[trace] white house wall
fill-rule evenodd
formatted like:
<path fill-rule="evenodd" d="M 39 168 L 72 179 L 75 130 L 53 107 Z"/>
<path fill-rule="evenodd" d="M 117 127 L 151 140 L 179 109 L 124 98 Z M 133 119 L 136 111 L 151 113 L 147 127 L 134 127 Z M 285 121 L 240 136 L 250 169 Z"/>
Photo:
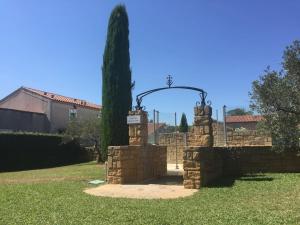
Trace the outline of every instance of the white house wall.
<path fill-rule="evenodd" d="M 69 111 L 70 109 L 74 109 L 74 105 L 72 104 L 63 103 L 52 101 L 51 108 L 51 121 L 50 119 L 51 125 L 51 130 L 52 132 L 56 132 L 60 130 L 64 130 L 67 126 L 69 121 Z M 91 118 L 95 118 L 99 115 L 99 110 L 86 108 L 76 105 L 77 114 L 77 118 L 81 120 L 83 120 Z"/>

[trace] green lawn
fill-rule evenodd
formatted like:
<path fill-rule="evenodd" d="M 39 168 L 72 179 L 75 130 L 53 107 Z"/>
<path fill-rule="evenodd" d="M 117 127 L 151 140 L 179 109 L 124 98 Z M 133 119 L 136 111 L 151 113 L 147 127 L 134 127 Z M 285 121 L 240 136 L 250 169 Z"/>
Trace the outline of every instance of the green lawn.
<path fill-rule="evenodd" d="M 86 195 L 83 191 L 86 187 L 93 187 L 86 182 L 96 178 L 104 178 L 104 168 L 92 162 L 88 163 L 56 168 L 21 172 L 0 173 L 0 225 L 23 224 L 45 225 L 50 224 L 74 224 L 78 225 L 87 224 L 170 224 L 278 224 L 300 224 L 300 174 L 261 174 L 243 177 L 233 180 L 228 178 L 222 180 L 211 187 L 203 188 L 193 196 L 174 200 L 142 200 L 103 198 Z"/>

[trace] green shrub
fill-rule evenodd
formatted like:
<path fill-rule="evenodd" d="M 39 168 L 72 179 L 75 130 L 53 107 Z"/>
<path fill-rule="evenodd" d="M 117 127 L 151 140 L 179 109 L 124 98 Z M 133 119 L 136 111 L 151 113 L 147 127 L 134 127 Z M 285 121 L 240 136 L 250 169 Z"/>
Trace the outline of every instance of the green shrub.
<path fill-rule="evenodd" d="M 21 132 L 15 133 L 2 132 L 0 135 L 0 171 L 6 171 L 41 168 L 75 163 L 85 161 L 84 151 L 76 141 L 71 141 L 67 143 L 62 143 L 63 135 L 54 134 L 32 133 L 25 133 Z"/>

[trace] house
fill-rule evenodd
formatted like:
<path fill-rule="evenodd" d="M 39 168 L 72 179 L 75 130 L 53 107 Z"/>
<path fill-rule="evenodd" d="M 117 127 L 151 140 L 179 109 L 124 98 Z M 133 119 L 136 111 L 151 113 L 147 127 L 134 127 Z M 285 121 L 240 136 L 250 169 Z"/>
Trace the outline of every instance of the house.
<path fill-rule="evenodd" d="M 54 133 L 63 131 L 67 126 L 70 119 L 74 118 L 83 119 L 87 119 L 92 117 L 96 117 L 100 115 L 101 106 L 84 100 L 64 96 L 48 92 L 26 87 L 21 87 L 1 100 L 0 101 L 0 130 L 22 131 L 41 132 L 49 132 Z"/>
<path fill-rule="evenodd" d="M 245 128 L 248 130 L 256 130 L 257 123 L 261 121 L 264 118 L 260 115 L 241 115 L 237 116 L 226 116 L 226 126 L 234 129 L 241 128 Z"/>

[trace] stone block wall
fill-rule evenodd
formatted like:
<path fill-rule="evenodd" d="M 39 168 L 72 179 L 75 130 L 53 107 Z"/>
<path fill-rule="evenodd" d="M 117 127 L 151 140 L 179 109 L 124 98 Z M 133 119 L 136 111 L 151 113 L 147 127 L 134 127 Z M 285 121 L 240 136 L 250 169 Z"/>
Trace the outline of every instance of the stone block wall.
<path fill-rule="evenodd" d="M 108 173 L 107 182 L 111 184 L 118 184 L 139 183 L 143 182 L 147 180 L 152 179 L 159 178 L 167 174 L 167 169 L 167 151 L 165 146 L 145 145 L 130 145 L 128 146 L 110 146 L 108 149 Z"/>
<path fill-rule="evenodd" d="M 159 145 L 162 146 L 167 146 L 167 162 L 170 163 L 176 163 L 176 151 L 177 153 L 177 162 L 181 164 L 183 163 L 183 152 L 184 150 L 187 146 L 188 138 L 188 134 L 184 133 L 167 133 L 163 134 L 160 134 L 159 137 Z M 177 149 L 176 147 L 177 144 Z"/>
<path fill-rule="evenodd" d="M 242 130 L 238 131 L 231 128 L 227 128 L 227 146 L 272 146 L 272 139 L 270 135 L 268 134 L 264 134 L 256 130 Z M 214 146 L 223 146 L 225 145 L 224 136 L 223 124 L 221 123 L 213 123 Z"/>
<path fill-rule="evenodd" d="M 212 117 L 212 108 L 209 106 L 197 106 L 195 107 L 194 108 L 194 122 L 192 130 L 191 135 L 189 135 L 188 140 L 189 146 L 193 146 L 212 147 L 213 145 L 213 137 L 212 120 L 211 115 Z"/>
<path fill-rule="evenodd" d="M 272 151 L 271 147 L 261 146 L 250 146 L 246 147 L 235 147 L 223 148 L 219 147 L 213 148 L 221 154 L 223 162 L 223 174 L 226 176 L 232 176 L 239 175 L 247 173 L 268 172 L 300 172 L 300 153 L 294 151 L 279 153 Z"/>
<path fill-rule="evenodd" d="M 185 150 L 184 151 L 184 159 L 183 163 L 184 173 L 184 187 L 187 188 L 197 189 L 208 184 L 222 176 L 239 176 L 244 174 L 261 172 L 265 173 L 280 172 L 280 173 L 287 172 L 300 172 L 300 153 L 289 151 L 291 152 L 277 153 L 272 151 L 270 147 L 261 146 L 259 147 L 251 146 L 253 147 L 215 147 L 211 148 L 195 147 L 191 147 Z"/>
<path fill-rule="evenodd" d="M 194 121 L 193 125 L 192 132 L 184 133 L 177 133 L 161 134 L 159 137 L 159 145 L 167 146 L 167 157 L 168 163 L 176 163 L 176 161 L 179 163 L 183 163 L 183 151 L 188 147 L 194 146 L 205 147 L 213 147 L 213 137 L 212 120 L 211 115 L 212 117 L 212 108 L 209 106 L 195 106 L 194 109 Z"/>
<path fill-rule="evenodd" d="M 177 142 L 177 152 L 178 164 L 183 162 L 183 150 L 189 147 L 195 146 L 194 135 L 191 131 L 187 133 L 164 133 L 159 135 L 159 145 L 167 146 L 167 163 L 176 163 L 176 140 Z M 256 146 L 254 147 L 268 146 L 272 146 L 272 140 L 270 136 L 262 134 L 256 131 L 252 130 L 251 131 L 247 130 L 248 131 L 228 131 L 228 137 L 227 146 L 229 147 Z M 223 134 L 220 136 L 216 136 L 215 130 L 214 133 L 214 139 L 213 137 L 215 147 L 224 147 Z"/>
<path fill-rule="evenodd" d="M 192 189 L 197 189 L 208 184 L 212 181 L 222 176 L 222 159 L 220 154 L 212 148 L 198 147 L 190 147 L 184 151 L 184 159 L 183 163 L 184 175 L 183 177 L 184 181 L 183 183 L 185 188 Z"/>
<path fill-rule="evenodd" d="M 129 111 L 129 116 L 134 116 L 134 115 L 142 117 L 140 123 L 136 124 L 130 124 L 129 127 L 129 144 L 132 145 L 147 145 L 148 141 L 148 120 L 147 113 L 146 111 L 139 110 L 135 111 Z"/>

